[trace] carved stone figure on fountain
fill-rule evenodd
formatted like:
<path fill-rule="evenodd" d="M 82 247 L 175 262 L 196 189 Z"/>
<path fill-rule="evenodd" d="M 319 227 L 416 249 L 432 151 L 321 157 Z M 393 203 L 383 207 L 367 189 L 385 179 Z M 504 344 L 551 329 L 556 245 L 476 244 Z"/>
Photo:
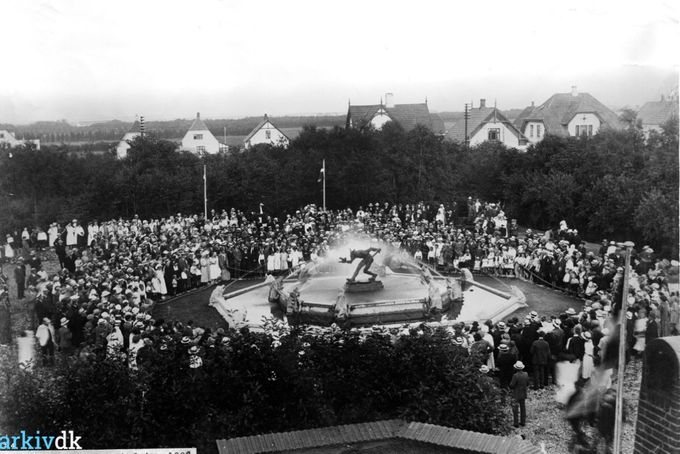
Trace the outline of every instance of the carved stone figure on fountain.
<path fill-rule="evenodd" d="M 378 275 L 369 270 L 371 265 L 372 265 L 374 256 L 381 251 L 381 249 L 372 247 L 364 250 L 350 250 L 350 258 L 340 258 L 340 263 L 351 263 L 358 258 L 360 260 L 351 278 L 348 279 L 348 282 L 354 282 L 360 271 L 363 269 L 364 274 L 370 275 L 369 281 L 374 281 Z"/>
<path fill-rule="evenodd" d="M 356 258 L 360 260 L 351 278 L 347 278 L 346 291 L 351 292 L 361 292 L 379 290 L 383 288 L 382 282 L 376 280 L 377 274 L 369 270 L 374 261 L 374 257 L 377 253 L 382 252 L 380 248 L 371 247 L 363 250 L 350 250 L 350 255 L 349 259 L 345 258 L 340 258 L 340 263 L 352 263 Z M 357 282 L 356 279 L 362 269 L 364 274 L 368 274 L 370 277 L 367 282 Z"/>

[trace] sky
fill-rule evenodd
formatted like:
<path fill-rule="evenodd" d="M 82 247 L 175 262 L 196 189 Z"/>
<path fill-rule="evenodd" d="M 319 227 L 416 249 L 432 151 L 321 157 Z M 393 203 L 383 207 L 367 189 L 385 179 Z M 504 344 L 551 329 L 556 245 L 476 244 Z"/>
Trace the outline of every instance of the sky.
<path fill-rule="evenodd" d="M 423 102 L 427 98 L 431 111 L 462 111 L 464 103 L 484 98 L 502 109 L 526 107 L 533 101 L 539 104 L 556 92 L 569 92 L 574 85 L 611 107 L 638 106 L 667 92 L 677 85 L 680 48 L 678 1 L 533 1 L 434 1 L 332 0 L 322 1 L 118 0 L 109 2 L 85 0 L 1 0 L 5 19 L 0 29 L 2 47 L 0 70 L 0 123 L 23 124 L 41 120 L 96 121 L 115 119 L 130 121 L 138 114 L 155 121 L 193 117 L 199 110 L 203 118 L 238 118 L 246 116 L 345 113 L 348 104 L 376 104 L 386 92 L 394 93 L 395 103 Z"/>

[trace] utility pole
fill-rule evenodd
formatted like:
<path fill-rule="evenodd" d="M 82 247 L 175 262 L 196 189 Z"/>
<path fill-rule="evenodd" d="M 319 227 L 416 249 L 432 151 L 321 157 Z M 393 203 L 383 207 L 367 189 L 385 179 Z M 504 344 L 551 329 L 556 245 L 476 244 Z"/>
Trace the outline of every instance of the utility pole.
<path fill-rule="evenodd" d="M 633 242 L 629 241 L 622 244 L 625 248 L 625 264 L 623 276 L 623 285 L 621 299 L 621 306 L 619 314 L 620 331 L 619 335 L 618 362 L 616 394 L 615 423 L 614 448 L 613 450 L 614 454 L 620 454 L 621 450 L 623 427 L 623 387 L 626 358 L 625 359 L 626 345 L 627 303 L 629 287 L 630 265 L 631 253 L 634 246 Z"/>
<path fill-rule="evenodd" d="M 322 169 L 323 175 L 323 211 L 326 212 L 326 176 L 325 159 L 323 159 Z"/>
<path fill-rule="evenodd" d="M 467 102 L 465 105 L 464 114 L 464 143 L 466 148 L 470 147 L 469 146 L 468 129 L 468 121 L 470 116 L 470 112 L 469 111 L 470 106 Z"/>
<path fill-rule="evenodd" d="M 140 116 L 140 130 L 141 138 L 144 139 L 145 127 L 144 120 L 144 116 Z"/>

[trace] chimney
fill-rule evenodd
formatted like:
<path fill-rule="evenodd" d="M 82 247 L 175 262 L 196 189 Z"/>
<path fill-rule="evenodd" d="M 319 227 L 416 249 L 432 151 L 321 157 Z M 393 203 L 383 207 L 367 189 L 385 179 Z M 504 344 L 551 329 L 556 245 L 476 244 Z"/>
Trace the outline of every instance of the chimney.
<path fill-rule="evenodd" d="M 532 109 L 535 105 L 533 100 L 531 103 L 531 104 Z"/>
<path fill-rule="evenodd" d="M 200 119 L 200 112 L 197 112 L 197 119 Z"/>
<path fill-rule="evenodd" d="M 486 103 L 486 99 L 480 99 L 480 108 L 485 108 L 486 106 L 485 101 Z"/>
<path fill-rule="evenodd" d="M 394 97 L 393 93 L 386 93 L 385 96 L 385 107 L 388 108 L 393 108 L 394 106 Z"/>
<path fill-rule="evenodd" d="M 574 86 L 571 86 L 571 95 L 575 97 L 578 96 L 578 90 L 576 85 L 572 85 Z"/>

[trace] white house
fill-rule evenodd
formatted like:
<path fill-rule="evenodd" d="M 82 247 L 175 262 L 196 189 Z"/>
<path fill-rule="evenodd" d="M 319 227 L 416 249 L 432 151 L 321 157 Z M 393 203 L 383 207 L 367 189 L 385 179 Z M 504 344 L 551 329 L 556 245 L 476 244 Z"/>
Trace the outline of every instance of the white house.
<path fill-rule="evenodd" d="M 216 154 L 225 146 L 220 144 L 201 119 L 198 112 L 196 118 L 187 132 L 181 142 L 181 149 L 198 154 L 208 153 L 206 154 Z"/>
<path fill-rule="evenodd" d="M 385 104 L 381 98 L 379 105 L 353 105 L 349 104 L 346 120 L 346 127 L 360 129 L 370 125 L 373 129 L 380 130 L 388 122 L 393 121 L 401 125 L 404 130 L 409 131 L 419 125 L 427 127 L 436 134 L 443 135 L 445 131 L 444 123 L 439 115 L 430 113 L 427 102 L 410 104 L 394 104 L 394 97 L 392 93 L 385 94 Z"/>
<path fill-rule="evenodd" d="M 260 144 L 270 144 L 270 145 L 287 147 L 291 140 L 278 128 L 270 121 L 266 113 L 263 119 L 251 132 L 244 140 L 244 148 L 248 149 L 253 146 Z"/>
<path fill-rule="evenodd" d="M 0 130 L 0 149 L 13 148 L 21 146 L 28 144 L 33 144 L 37 150 L 40 150 L 40 140 L 26 140 L 16 139 L 15 134 L 6 130 Z"/>
<path fill-rule="evenodd" d="M 663 125 L 673 118 L 678 122 L 679 107 L 677 91 L 668 98 L 662 96 L 660 101 L 648 102 L 643 105 L 637 115 L 637 118 L 641 124 L 643 132 L 647 137 L 651 131 L 661 132 Z"/>
<path fill-rule="evenodd" d="M 127 155 L 130 145 L 128 142 L 141 135 L 141 127 L 140 122 L 136 119 L 129 130 L 125 134 L 121 140 L 118 144 L 116 148 L 116 154 L 119 159 L 124 159 Z"/>
<path fill-rule="evenodd" d="M 470 146 L 474 146 L 487 141 L 492 142 L 499 142 L 510 148 L 525 149 L 528 143 L 527 138 L 495 107 L 486 107 L 486 99 L 481 99 L 480 104 L 478 108 L 472 108 L 468 111 L 467 134 Z M 464 118 L 455 123 L 449 130 L 446 135 L 447 139 L 465 143 L 466 125 Z"/>
<path fill-rule="evenodd" d="M 576 86 L 572 86 L 571 93 L 556 93 L 538 107 L 533 104 L 522 111 L 515 121 L 515 125 L 528 139 L 532 144 L 541 141 L 547 133 L 562 136 L 592 136 L 603 128 L 623 129 L 625 126 L 613 111 L 605 106 L 588 93 L 579 93 Z"/>

